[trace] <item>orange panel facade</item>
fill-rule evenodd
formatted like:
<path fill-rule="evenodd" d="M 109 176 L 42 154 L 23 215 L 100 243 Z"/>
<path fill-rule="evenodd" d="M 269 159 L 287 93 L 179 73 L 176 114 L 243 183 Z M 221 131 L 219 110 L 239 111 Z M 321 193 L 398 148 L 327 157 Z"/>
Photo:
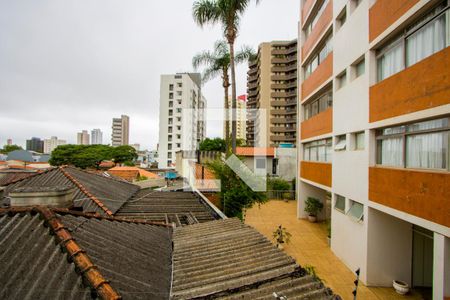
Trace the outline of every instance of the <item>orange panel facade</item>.
<path fill-rule="evenodd" d="M 450 173 L 446 172 L 435 172 L 414 170 L 377 167 L 371 167 L 369 170 L 369 200 L 424 219 L 449 227 L 450 227 Z"/>
<path fill-rule="evenodd" d="M 418 111 L 443 105 L 450 103 L 450 47 L 447 48 L 392 76 L 371 87 L 370 88 L 370 122 L 374 122 L 385 119 Z"/>
<path fill-rule="evenodd" d="M 369 38 L 370 42 L 372 41 L 385 31 L 386 29 L 394 23 L 418 2 L 418 0 L 377 0 L 374 4 L 369 11 Z"/>
<path fill-rule="evenodd" d="M 317 0 L 306 0 L 302 8 L 302 24 L 303 26 L 306 20 L 306 16 L 307 18 L 308 14 L 313 7 L 316 1 Z"/>
<path fill-rule="evenodd" d="M 333 1 L 329 1 L 325 9 L 317 22 L 308 37 L 305 41 L 302 48 L 302 60 L 304 61 L 308 54 L 312 51 L 314 46 L 317 42 L 323 33 L 324 33 L 331 23 L 333 19 Z"/>
<path fill-rule="evenodd" d="M 314 182 L 318 183 L 325 186 L 331 187 L 332 181 L 332 163 L 315 162 L 305 161 L 301 161 L 300 174 L 301 178 Z"/>
<path fill-rule="evenodd" d="M 314 91 L 329 79 L 333 76 L 333 53 L 331 52 L 321 64 L 317 68 L 302 84 L 301 88 L 302 93 L 301 97 L 304 99 L 310 95 Z"/>
<path fill-rule="evenodd" d="M 320 113 L 301 123 L 301 139 L 305 139 L 313 137 L 318 136 L 332 132 L 332 118 L 333 112 L 332 108 L 328 108 L 328 109 Z"/>

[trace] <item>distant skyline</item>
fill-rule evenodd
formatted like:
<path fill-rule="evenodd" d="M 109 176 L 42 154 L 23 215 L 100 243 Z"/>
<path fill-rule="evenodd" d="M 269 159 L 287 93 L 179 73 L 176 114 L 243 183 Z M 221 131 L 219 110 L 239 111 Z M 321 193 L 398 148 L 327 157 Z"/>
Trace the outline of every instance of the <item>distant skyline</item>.
<path fill-rule="evenodd" d="M 161 74 L 194 71 L 191 66 L 191 58 L 199 51 L 211 49 L 214 43 L 221 35 L 221 26 L 199 28 L 192 19 L 192 1 L 179 0 L 165 1 L 132 0 L 125 2 L 117 0 L 101 0 L 97 1 L 77 0 L 58 1 L 54 0 L 20 0 L 12 1 L 0 0 L 0 145 L 6 144 L 8 138 L 12 138 L 14 143 L 25 146 L 25 140 L 35 136 L 43 139 L 55 136 L 75 144 L 79 130 L 98 128 L 103 131 L 104 143 L 110 143 L 112 117 L 124 114 L 130 116 L 130 144 L 139 143 L 143 149 L 155 149 L 158 141 L 159 86 Z M 236 47 L 246 44 L 255 48 L 263 41 L 296 39 L 299 15 L 299 1 L 281 0 L 277 1 L 261 1 L 259 6 L 251 5 L 243 20 Z M 210 108 L 223 107 L 223 94 L 220 78 L 204 85 L 204 93 Z M 237 94 L 246 94 L 246 76 L 247 66 L 239 66 L 237 70 Z M 222 136 L 222 121 L 210 121 L 207 128 L 207 136 Z"/>

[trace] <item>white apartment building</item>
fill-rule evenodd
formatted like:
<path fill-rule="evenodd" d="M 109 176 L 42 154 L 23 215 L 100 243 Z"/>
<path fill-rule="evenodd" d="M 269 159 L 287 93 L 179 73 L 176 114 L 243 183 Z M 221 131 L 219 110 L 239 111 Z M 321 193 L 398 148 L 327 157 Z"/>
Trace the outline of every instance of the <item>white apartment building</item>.
<path fill-rule="evenodd" d="M 103 144 L 103 132 L 99 129 L 93 129 L 91 132 L 91 144 L 95 145 L 99 144 Z"/>
<path fill-rule="evenodd" d="M 129 126 L 130 119 L 129 121 L 129 116 L 123 115 L 119 118 L 113 118 L 112 123 L 112 130 L 111 145 L 115 147 L 116 146 L 128 145 L 129 143 Z"/>
<path fill-rule="evenodd" d="M 206 124 L 205 116 L 206 100 L 201 93 L 201 76 L 197 73 L 176 73 L 178 74 L 161 75 L 160 98 L 158 163 L 159 168 L 174 168 L 176 159 L 175 152 L 182 150 L 193 150 L 198 149 L 200 142 L 205 138 Z"/>
<path fill-rule="evenodd" d="M 392 286 L 393 280 L 402 280 L 413 288 L 428 289 L 433 292 L 433 299 L 443 299 L 450 296 L 450 71 L 450 14 L 448 1 L 402 0 L 301 0 L 299 36 L 299 99 L 298 112 L 300 131 L 297 141 L 299 162 L 298 193 L 298 217 L 306 217 L 304 201 L 309 197 L 317 198 L 325 204 L 320 219 L 331 219 L 331 250 L 352 270 L 361 269 L 361 281 L 368 286 Z"/>
<path fill-rule="evenodd" d="M 59 140 L 56 136 L 53 136 L 49 139 L 44 139 L 44 143 L 43 150 L 44 154 L 51 154 L 51 153 L 54 149 L 60 145 L 65 145 L 67 141 L 63 140 Z"/>
<path fill-rule="evenodd" d="M 80 145 L 89 145 L 90 143 L 90 136 L 87 130 L 83 130 L 82 132 L 77 133 L 77 144 Z"/>
<path fill-rule="evenodd" d="M 247 118 L 246 105 L 246 96 L 242 95 L 237 98 L 236 103 L 236 135 L 237 139 L 246 140 L 246 122 Z M 232 118 L 232 98 L 233 97 L 229 96 L 228 101 L 228 108 L 229 106 L 228 115 L 229 133 L 231 136 L 231 130 L 232 126 L 231 122 Z M 224 112 L 223 134 L 224 140 L 226 133 L 226 128 L 227 112 Z"/>

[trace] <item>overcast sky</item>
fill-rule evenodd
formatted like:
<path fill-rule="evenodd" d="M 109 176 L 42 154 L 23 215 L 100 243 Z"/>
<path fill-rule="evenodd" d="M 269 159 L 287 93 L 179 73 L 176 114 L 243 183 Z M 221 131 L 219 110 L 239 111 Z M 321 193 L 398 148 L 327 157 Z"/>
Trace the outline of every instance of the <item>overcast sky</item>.
<path fill-rule="evenodd" d="M 26 139 L 35 136 L 43 138 L 54 136 L 72 143 L 76 143 L 76 132 L 100 127 L 104 134 L 104 143 L 110 143 L 112 118 L 125 114 L 130 115 L 130 143 L 140 143 L 142 148 L 155 149 L 158 141 L 159 89 L 160 74 L 192 71 L 191 58 L 199 51 L 211 48 L 214 42 L 222 36 L 219 26 L 201 29 L 192 20 L 192 0 L 183 0 L 0 0 L 0 145 L 6 144 L 6 138 L 12 138 L 14 143 L 24 145 Z M 260 42 L 296 38 L 300 0 L 262 0 L 258 6 L 251 6 L 244 16 L 236 46 L 246 44 L 256 48 Z M 222 107 L 223 92 L 219 78 L 204 85 L 204 93 L 210 107 Z M 237 82 L 238 95 L 246 92 L 246 65 L 237 69 Z M 222 132 L 222 122 L 209 122 L 207 132 L 209 137 L 220 136 Z"/>

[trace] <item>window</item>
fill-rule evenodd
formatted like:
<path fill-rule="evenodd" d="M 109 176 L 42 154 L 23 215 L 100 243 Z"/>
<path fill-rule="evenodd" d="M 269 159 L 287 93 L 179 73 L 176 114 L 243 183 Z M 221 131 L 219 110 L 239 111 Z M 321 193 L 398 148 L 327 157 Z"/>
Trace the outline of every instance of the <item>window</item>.
<path fill-rule="evenodd" d="M 306 120 L 326 110 L 331 107 L 333 102 L 332 99 L 332 92 L 331 90 L 326 92 L 317 98 L 308 103 L 304 105 L 304 120 Z"/>
<path fill-rule="evenodd" d="M 329 1 L 330 0 L 324 0 L 320 6 L 316 13 L 312 14 L 312 18 L 309 19 L 311 19 L 306 26 L 304 31 L 305 33 L 305 37 L 308 37 L 314 27 L 315 26 L 326 7 Z"/>
<path fill-rule="evenodd" d="M 168 150 L 172 150 L 172 145 L 170 142 L 168 145 Z"/>
<path fill-rule="evenodd" d="M 450 170 L 449 165 L 449 153 L 450 117 L 445 118 L 421 122 L 379 130 L 377 134 L 377 163 L 381 165 L 402 167 L 407 168 L 414 168 L 433 169 Z"/>
<path fill-rule="evenodd" d="M 172 135 L 169 135 L 168 137 L 168 141 L 171 142 L 172 140 Z"/>
<path fill-rule="evenodd" d="M 182 95 L 182 91 L 177 91 L 177 96 L 181 96 Z"/>
<path fill-rule="evenodd" d="M 172 153 L 170 152 L 168 152 L 167 155 L 168 158 L 172 158 Z"/>
<path fill-rule="evenodd" d="M 336 77 L 336 81 L 337 89 L 339 89 L 343 87 L 344 86 L 345 86 L 347 78 L 346 73 L 346 71 L 344 71 Z"/>
<path fill-rule="evenodd" d="M 173 107 L 173 101 L 169 101 L 169 106 L 170 108 Z"/>
<path fill-rule="evenodd" d="M 361 0 L 351 0 L 350 5 L 351 12 L 353 13 L 356 8 L 358 7 L 361 2 Z"/>
<path fill-rule="evenodd" d="M 181 148 L 181 144 L 179 143 L 177 143 L 176 146 L 177 148 Z"/>
<path fill-rule="evenodd" d="M 181 113 L 182 111 L 182 109 L 180 108 L 178 108 L 176 109 L 177 113 Z"/>
<path fill-rule="evenodd" d="M 313 54 L 304 68 L 304 74 L 306 80 L 315 70 L 327 57 L 330 52 L 332 52 L 331 36 L 328 36 L 325 40 L 325 41 L 322 47 L 317 53 Z"/>
<path fill-rule="evenodd" d="M 335 194 L 335 204 L 334 208 L 343 213 L 345 213 L 345 197 L 341 196 L 337 194 Z"/>
<path fill-rule="evenodd" d="M 181 82 L 177 83 L 178 88 L 181 88 L 183 86 Z"/>
<path fill-rule="evenodd" d="M 173 110 L 171 109 L 169 109 L 168 114 L 170 116 L 174 115 L 173 114 Z"/>
<path fill-rule="evenodd" d="M 364 205 L 355 201 L 351 201 L 350 208 L 347 213 L 348 217 L 349 216 L 356 221 L 361 221 L 363 220 L 364 210 Z"/>
<path fill-rule="evenodd" d="M 331 139 L 322 139 L 324 140 L 320 140 L 307 143 L 304 144 L 304 160 L 306 161 L 329 162 L 331 162 L 332 156 L 331 146 L 332 142 Z"/>
<path fill-rule="evenodd" d="M 346 21 L 346 6 L 344 6 L 344 7 L 340 13 L 339 14 L 336 20 L 336 28 L 339 29 L 343 26 Z"/>
<path fill-rule="evenodd" d="M 336 143 L 334 149 L 336 151 L 342 151 L 346 149 L 346 135 L 341 135 L 336 137 Z"/>
<path fill-rule="evenodd" d="M 450 45 L 450 32 L 449 28 L 450 12 L 446 5 L 447 0 L 443 2 L 413 24 L 392 42 L 379 50 L 377 57 L 377 79 L 380 81 L 418 62 Z"/>
<path fill-rule="evenodd" d="M 363 58 L 354 64 L 353 65 L 353 69 L 354 79 L 359 77 L 365 73 L 365 61 L 364 56 Z"/>
<path fill-rule="evenodd" d="M 355 150 L 364 150 L 365 146 L 365 136 L 364 132 L 360 132 L 355 134 Z"/>
<path fill-rule="evenodd" d="M 172 133 L 172 128 L 170 125 L 168 128 L 168 133 Z"/>
<path fill-rule="evenodd" d="M 266 169 L 266 158 L 255 158 L 255 161 L 256 169 Z"/>
<path fill-rule="evenodd" d="M 173 91 L 174 85 L 173 84 L 169 84 L 169 91 Z"/>
<path fill-rule="evenodd" d="M 177 139 L 181 139 L 181 135 L 179 134 L 177 134 Z"/>
<path fill-rule="evenodd" d="M 173 93 L 169 93 L 169 99 L 173 99 Z"/>

